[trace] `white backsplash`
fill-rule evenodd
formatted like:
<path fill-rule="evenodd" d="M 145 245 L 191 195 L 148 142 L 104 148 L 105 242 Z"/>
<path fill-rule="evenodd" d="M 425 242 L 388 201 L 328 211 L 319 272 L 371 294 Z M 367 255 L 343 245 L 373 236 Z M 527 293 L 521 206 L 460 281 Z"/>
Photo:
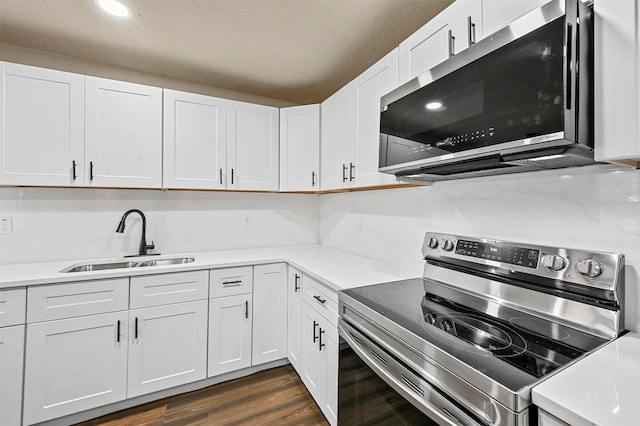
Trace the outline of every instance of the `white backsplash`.
<path fill-rule="evenodd" d="M 155 241 L 156 253 L 187 253 L 196 251 L 289 245 L 314 244 L 319 243 L 319 195 L 303 195 L 258 193 L 137 190 L 108 190 L 45 188 L 0 188 L 0 217 L 11 216 L 13 223 L 13 234 L 0 235 L 0 264 L 122 256 L 137 253 L 141 230 L 141 219 L 135 213 L 128 217 L 124 234 L 117 234 L 115 230 L 124 212 L 132 207 L 142 210 L 147 218 L 147 242 Z"/>
<path fill-rule="evenodd" d="M 623 170 L 613 171 L 608 167 L 595 166 L 562 171 L 541 172 L 459 181 L 440 182 L 430 187 L 424 187 L 324 195 L 321 199 L 321 240 L 323 244 L 370 257 L 404 265 L 418 276 L 422 275 L 423 262 L 420 251 L 424 233 L 430 231 L 480 237 L 487 237 L 542 245 L 561 246 L 622 253 L 626 255 L 626 327 L 640 332 L 640 170 Z"/>

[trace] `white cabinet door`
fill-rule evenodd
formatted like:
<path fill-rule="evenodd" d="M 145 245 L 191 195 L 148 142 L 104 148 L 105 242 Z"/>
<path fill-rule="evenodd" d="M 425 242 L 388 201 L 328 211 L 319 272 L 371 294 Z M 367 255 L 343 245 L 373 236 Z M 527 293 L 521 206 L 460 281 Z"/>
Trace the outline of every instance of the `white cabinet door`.
<path fill-rule="evenodd" d="M 0 85 L 0 155 L 0 184 L 8 185 L 79 186 L 84 185 L 84 76 L 65 72 L 9 63 L 0 63 L 2 70 L 2 81 Z"/>
<path fill-rule="evenodd" d="M 301 377 L 303 382 L 318 405 L 322 408 L 326 403 L 326 393 L 328 384 L 327 369 L 327 352 L 319 350 L 319 332 L 323 318 L 312 308 L 307 303 L 303 303 L 302 310 L 302 334 L 301 340 L 302 362 L 302 372 Z"/>
<path fill-rule="evenodd" d="M 210 377 L 251 366 L 252 308 L 252 295 L 249 293 L 210 299 L 209 303 L 208 376 Z"/>
<path fill-rule="evenodd" d="M 444 61 L 450 57 L 450 43 L 449 34 L 451 27 L 448 19 L 448 15 L 445 10 L 433 18 L 426 24 L 399 45 L 399 83 L 400 85 L 431 69 L 436 65 Z"/>
<path fill-rule="evenodd" d="M 226 100 L 212 97 L 164 89 L 163 155 L 163 188 L 212 189 L 225 189 L 226 165 Z"/>
<path fill-rule="evenodd" d="M 24 393 L 24 424 L 32 424 L 123 400 L 126 396 L 127 372 L 127 341 L 128 317 L 126 311 L 31 324 L 27 326 Z"/>
<path fill-rule="evenodd" d="M 287 357 L 287 276 L 285 263 L 261 265 L 254 266 L 253 309 L 254 318 L 253 325 L 252 352 L 252 365 L 257 365 Z"/>
<path fill-rule="evenodd" d="M 239 102 L 229 101 L 227 112 L 227 166 L 228 170 L 227 183 L 227 189 L 246 190 L 263 190 L 278 191 L 279 166 L 279 112 L 278 108 Z"/>
<path fill-rule="evenodd" d="M 328 190 L 348 188 L 350 184 L 348 175 L 349 171 L 351 150 L 350 151 L 352 133 L 351 129 L 352 123 L 352 108 L 354 83 L 351 82 L 335 93 L 321 104 L 321 170 L 320 174 L 321 180 L 320 190 Z"/>
<path fill-rule="evenodd" d="M 551 0 L 482 0 L 483 32 L 485 37 L 488 36 L 505 27 L 521 16 L 533 10 L 550 1 Z"/>
<path fill-rule="evenodd" d="M 154 188 L 160 188 L 162 184 L 162 89 L 153 87 L 86 76 L 85 108 L 85 143 L 88 184 L 92 186 Z"/>
<path fill-rule="evenodd" d="M 301 335 L 302 329 L 301 325 L 302 319 L 302 300 L 303 296 L 302 283 L 302 272 L 290 266 L 288 267 L 287 299 L 287 310 L 288 314 L 287 325 L 287 356 L 290 362 L 299 374 L 302 374 L 301 365 Z"/>
<path fill-rule="evenodd" d="M 7 426 L 21 426 L 22 392 L 23 359 L 24 351 L 24 335 L 25 325 L 0 328 L 0 425 Z"/>
<path fill-rule="evenodd" d="M 353 164 L 350 164 L 349 177 L 352 182 L 351 187 L 362 187 L 392 184 L 396 182 L 395 176 L 378 172 L 379 164 L 380 124 L 380 98 L 397 87 L 398 79 L 398 49 L 395 49 L 355 79 L 355 90 L 353 122 L 354 121 L 352 141 L 353 150 L 352 154 Z"/>
<path fill-rule="evenodd" d="M 640 3 L 636 0 L 599 0 L 594 2 L 595 24 L 595 159 L 599 161 L 613 161 L 627 163 L 640 169 Z"/>
<path fill-rule="evenodd" d="M 280 191 L 313 191 L 319 189 L 320 139 L 320 104 L 314 104 L 280 109 Z"/>
<path fill-rule="evenodd" d="M 130 331 L 129 336 L 129 360 L 128 389 L 127 394 L 129 398 L 200 380 L 206 378 L 207 344 L 207 300 L 132 310 L 129 314 Z"/>

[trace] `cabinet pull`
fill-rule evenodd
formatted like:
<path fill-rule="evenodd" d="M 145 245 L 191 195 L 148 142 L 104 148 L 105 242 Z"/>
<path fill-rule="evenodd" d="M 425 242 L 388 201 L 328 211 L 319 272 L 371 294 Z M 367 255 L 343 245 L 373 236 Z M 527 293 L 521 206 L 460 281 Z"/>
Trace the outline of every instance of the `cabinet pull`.
<path fill-rule="evenodd" d="M 138 340 L 138 317 L 135 317 L 134 326 L 134 339 Z"/>
<path fill-rule="evenodd" d="M 312 187 L 315 187 L 315 171 L 312 171 Z"/>
<path fill-rule="evenodd" d="M 117 337 L 116 341 L 119 343 L 120 342 L 121 334 L 121 322 L 119 319 L 117 322 Z"/>
<path fill-rule="evenodd" d="M 347 168 L 346 164 L 343 164 L 342 177 L 342 181 L 345 182 L 347 181 L 347 177 L 346 174 Z"/>
<path fill-rule="evenodd" d="M 349 174 L 349 180 L 352 181 L 355 179 L 354 168 L 355 170 L 355 165 L 352 163 L 350 163 Z"/>
<path fill-rule="evenodd" d="M 449 58 L 453 57 L 455 55 L 454 50 L 455 42 L 455 38 L 452 33 L 452 30 L 449 30 L 448 33 L 448 41 L 449 47 L 448 45 L 449 53 Z"/>
<path fill-rule="evenodd" d="M 229 285 L 234 285 L 241 284 L 242 282 L 242 280 L 235 280 L 231 281 L 223 281 L 223 283 L 222 283 L 224 286 Z"/>
<path fill-rule="evenodd" d="M 93 169 L 94 166 L 92 161 L 90 161 L 90 167 L 89 180 L 92 181 L 93 181 L 94 178 Z"/>
<path fill-rule="evenodd" d="M 471 16 L 468 16 L 468 45 L 471 46 L 476 43 L 476 27 L 475 23 L 472 22 L 472 20 Z"/>
<path fill-rule="evenodd" d="M 296 274 L 295 273 L 294 282 L 294 292 L 298 292 L 300 289 L 299 283 L 300 275 Z"/>
<path fill-rule="evenodd" d="M 249 300 L 245 301 L 245 319 L 248 319 L 249 317 L 249 312 L 248 301 Z"/>
<path fill-rule="evenodd" d="M 231 172 L 231 183 L 233 186 L 234 182 L 234 170 L 232 167 Z"/>
<path fill-rule="evenodd" d="M 315 321 L 313 321 L 313 343 L 315 343 L 318 338 L 318 336 L 316 334 L 316 329 L 319 325 L 320 324 Z"/>
<path fill-rule="evenodd" d="M 221 167 L 219 170 L 219 180 L 221 186 L 223 183 L 223 171 Z"/>
<path fill-rule="evenodd" d="M 74 159 L 72 162 L 72 178 L 75 182 L 76 178 L 77 180 L 76 165 L 77 167 L 76 162 Z"/>
<path fill-rule="evenodd" d="M 314 295 L 313 298 L 315 299 L 319 302 L 323 304 L 327 303 L 326 302 L 326 299 L 322 299 L 320 296 L 316 295 Z"/>
<path fill-rule="evenodd" d="M 320 328 L 319 337 L 319 351 L 322 351 L 322 348 L 327 345 L 326 344 L 322 342 L 322 337 L 325 332 L 322 328 Z"/>

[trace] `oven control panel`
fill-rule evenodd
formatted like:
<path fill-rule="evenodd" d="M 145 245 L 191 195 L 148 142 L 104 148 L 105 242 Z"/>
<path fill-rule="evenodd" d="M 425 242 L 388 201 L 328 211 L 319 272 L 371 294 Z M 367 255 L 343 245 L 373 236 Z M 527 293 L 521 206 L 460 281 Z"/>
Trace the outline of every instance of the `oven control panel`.
<path fill-rule="evenodd" d="M 505 273 L 518 272 L 582 285 L 603 290 L 615 290 L 624 266 L 624 255 L 616 253 L 595 252 L 582 250 L 524 244 L 481 238 L 466 237 L 428 232 L 425 236 L 422 252 L 425 259 L 455 264 L 463 263 L 468 266 L 475 264 L 489 266 L 496 270 L 500 269 Z"/>

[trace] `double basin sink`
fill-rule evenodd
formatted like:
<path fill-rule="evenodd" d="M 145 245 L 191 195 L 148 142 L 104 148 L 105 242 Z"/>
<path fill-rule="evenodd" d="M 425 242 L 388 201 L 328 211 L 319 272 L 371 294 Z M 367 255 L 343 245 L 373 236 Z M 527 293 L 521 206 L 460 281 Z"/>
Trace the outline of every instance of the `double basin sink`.
<path fill-rule="evenodd" d="M 176 258 L 163 258 L 159 259 L 137 258 L 128 260 L 114 261 L 94 263 L 76 264 L 62 270 L 61 273 L 82 272 L 119 269 L 125 269 L 143 267 L 163 266 L 179 264 L 187 264 L 195 261 L 195 257 L 178 257 Z"/>

